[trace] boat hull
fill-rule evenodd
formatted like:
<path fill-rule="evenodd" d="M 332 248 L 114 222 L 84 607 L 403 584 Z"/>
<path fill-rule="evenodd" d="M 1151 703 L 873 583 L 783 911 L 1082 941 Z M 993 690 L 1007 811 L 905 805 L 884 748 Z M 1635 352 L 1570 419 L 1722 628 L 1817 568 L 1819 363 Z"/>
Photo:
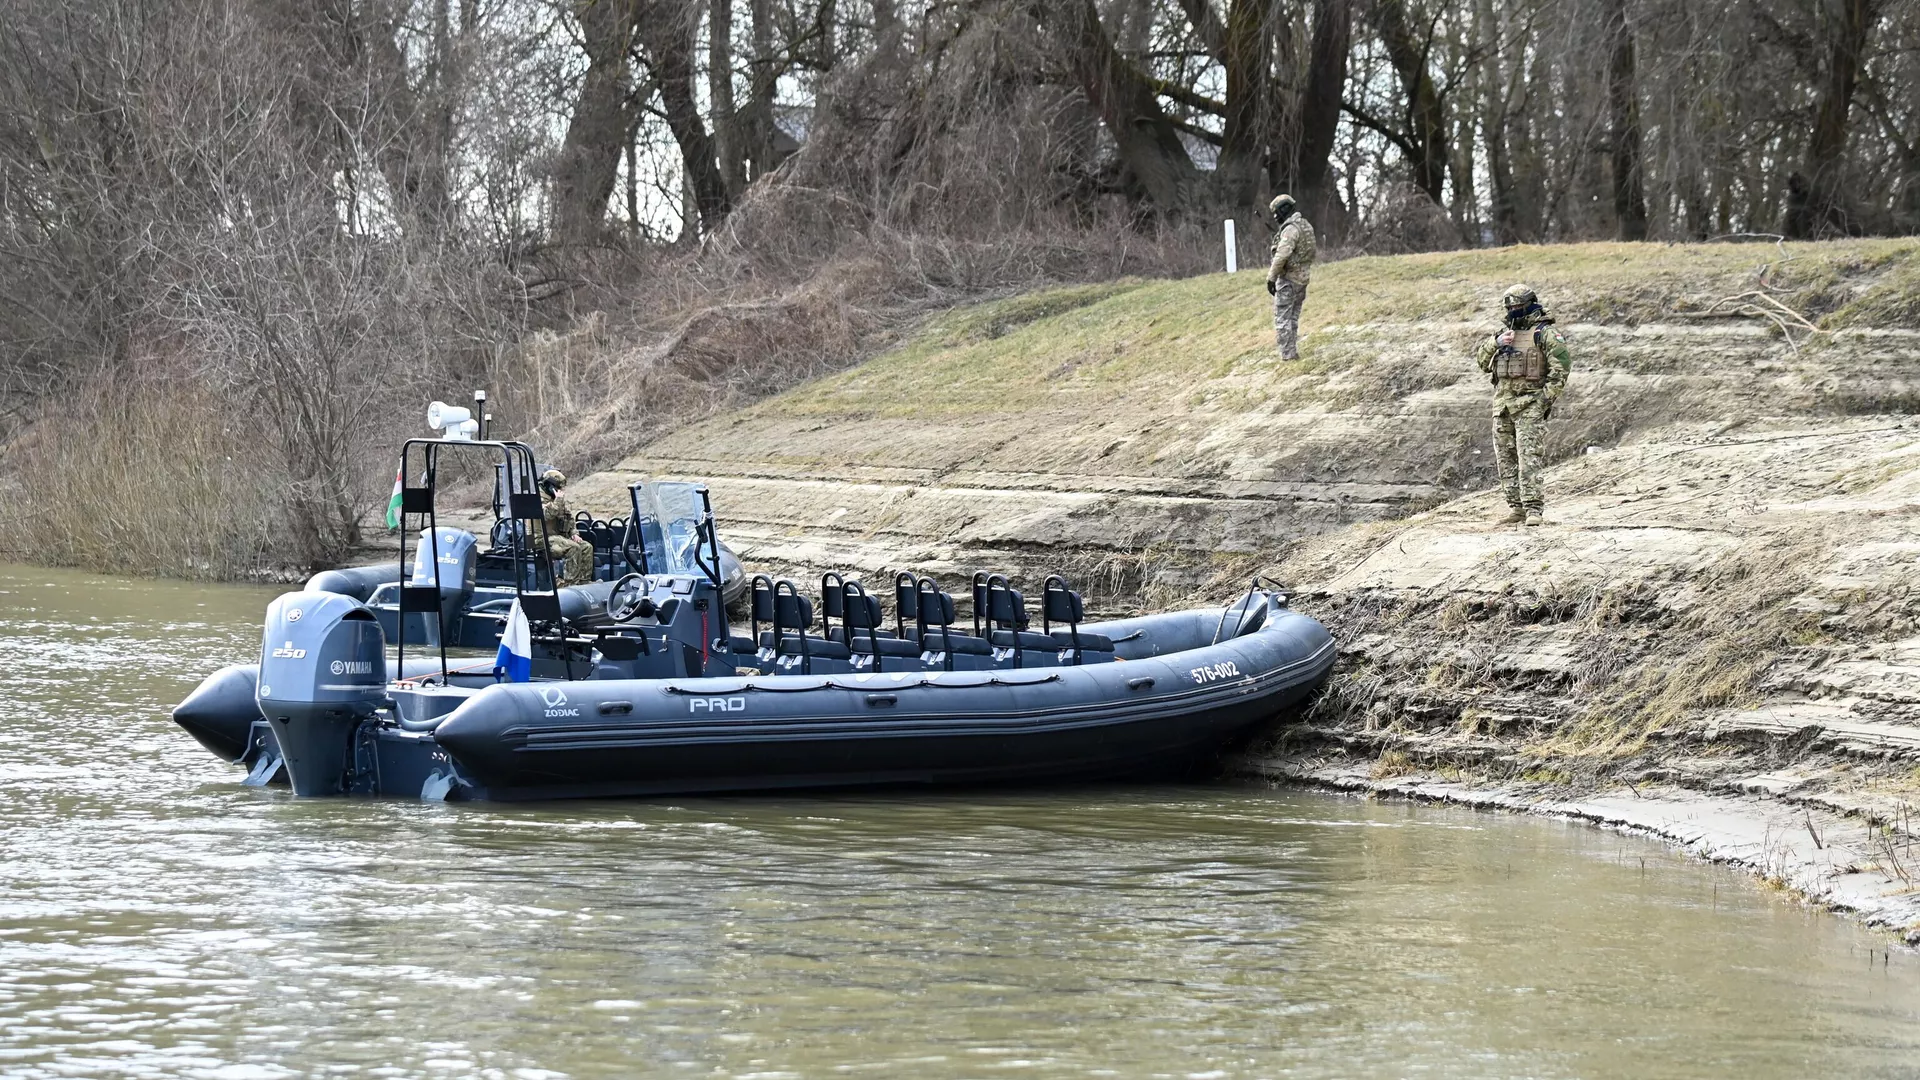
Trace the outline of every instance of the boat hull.
<path fill-rule="evenodd" d="M 488 688 L 452 712 L 432 735 L 458 767 L 464 797 L 509 800 L 879 785 L 1025 783 L 1178 775 L 1259 728 L 1297 710 L 1324 681 L 1334 659 L 1334 645 L 1317 621 L 1284 612 L 1256 633 L 1203 648 L 1097 665 L 949 673 L 929 672 L 504 685 Z M 1208 612 L 1154 618 L 1217 617 Z"/>

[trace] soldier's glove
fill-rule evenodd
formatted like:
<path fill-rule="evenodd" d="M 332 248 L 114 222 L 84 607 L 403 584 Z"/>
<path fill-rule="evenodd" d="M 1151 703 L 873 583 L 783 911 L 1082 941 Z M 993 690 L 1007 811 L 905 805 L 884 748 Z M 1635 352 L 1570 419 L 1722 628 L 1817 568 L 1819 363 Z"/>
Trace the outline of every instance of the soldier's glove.
<path fill-rule="evenodd" d="M 1270 296 L 1277 295 L 1277 285 L 1274 280 L 1268 279 L 1266 283 L 1266 289 Z"/>

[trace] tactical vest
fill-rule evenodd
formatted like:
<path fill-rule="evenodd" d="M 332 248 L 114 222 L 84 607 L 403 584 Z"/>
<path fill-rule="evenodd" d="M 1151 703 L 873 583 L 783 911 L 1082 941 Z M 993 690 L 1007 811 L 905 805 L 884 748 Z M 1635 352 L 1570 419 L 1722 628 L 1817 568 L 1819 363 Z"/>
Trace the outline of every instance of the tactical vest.
<path fill-rule="evenodd" d="M 1493 360 L 1493 376 L 1496 382 L 1516 381 L 1535 386 L 1543 385 L 1547 375 L 1547 356 L 1540 340 L 1541 326 L 1515 332 L 1513 345 L 1498 347 Z"/>

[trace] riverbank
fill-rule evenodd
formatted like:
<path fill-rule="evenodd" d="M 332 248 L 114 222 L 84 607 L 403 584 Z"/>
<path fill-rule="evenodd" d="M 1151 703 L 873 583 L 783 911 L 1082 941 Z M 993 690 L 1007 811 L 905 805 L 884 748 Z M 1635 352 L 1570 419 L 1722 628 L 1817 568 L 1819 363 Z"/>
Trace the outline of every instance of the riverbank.
<path fill-rule="evenodd" d="M 1330 623 L 1343 645 L 1341 666 L 1315 713 L 1248 758 L 1249 770 L 1306 782 L 1581 817 L 1656 834 L 1915 939 L 1920 923 L 1920 856 L 1914 811 L 1920 804 L 1920 634 L 1916 629 L 1920 425 L 1898 417 L 1800 417 L 1667 426 L 1558 465 L 1548 477 L 1549 524 L 1536 530 L 1497 526 L 1498 496 L 1479 493 L 1395 522 L 1334 532 L 1302 545 L 1282 566 L 1299 605 Z"/>
<path fill-rule="evenodd" d="M 1290 588 L 1295 606 L 1327 622 L 1345 650 L 1330 691 L 1309 719 L 1282 732 L 1285 750 L 1251 755 L 1247 770 L 1329 786 L 1478 800 L 1644 829 L 1905 933 L 1916 926 L 1913 810 L 1920 800 L 1920 419 L 1920 243 L 1875 241 L 1800 245 L 1584 245 L 1339 261 L 1317 270 L 1299 364 L 1273 359 L 1258 273 L 1063 289 L 947 314 L 887 355 L 714 421 L 663 435 L 620 466 L 579 483 L 576 501 L 613 510 L 627 479 L 649 473 L 707 478 L 730 541 L 755 568 L 800 575 L 851 569 L 876 578 L 903 566 L 954 578 L 986 566 L 1031 576 L 1063 570 L 1106 612 L 1153 609 L 1230 596 L 1257 572 Z M 1518 279 L 1539 288 L 1574 342 L 1575 377 L 1550 429 L 1547 527 L 1500 527 L 1484 384 L 1468 359 L 1502 289 Z M 1650 817 L 1626 817 L 1610 800 L 1674 792 Z"/>

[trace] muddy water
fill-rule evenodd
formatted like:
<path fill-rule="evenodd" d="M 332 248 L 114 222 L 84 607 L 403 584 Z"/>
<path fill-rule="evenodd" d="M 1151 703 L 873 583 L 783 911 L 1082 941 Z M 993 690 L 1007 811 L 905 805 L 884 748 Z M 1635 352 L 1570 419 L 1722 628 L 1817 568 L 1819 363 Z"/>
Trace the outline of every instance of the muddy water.
<path fill-rule="evenodd" d="M 1920 962 L 1879 952 L 1885 939 L 1654 846 L 1577 825 L 1235 786 L 489 807 L 390 801 L 294 801 L 282 790 L 253 790 L 173 728 L 163 712 L 202 672 L 250 653 L 266 589 L 203 588 L 0 568 L 0 652 L 6 662 L 0 760 L 0 1076 L 841 1076 L 1903 1076 L 1920 1068 Z"/>

